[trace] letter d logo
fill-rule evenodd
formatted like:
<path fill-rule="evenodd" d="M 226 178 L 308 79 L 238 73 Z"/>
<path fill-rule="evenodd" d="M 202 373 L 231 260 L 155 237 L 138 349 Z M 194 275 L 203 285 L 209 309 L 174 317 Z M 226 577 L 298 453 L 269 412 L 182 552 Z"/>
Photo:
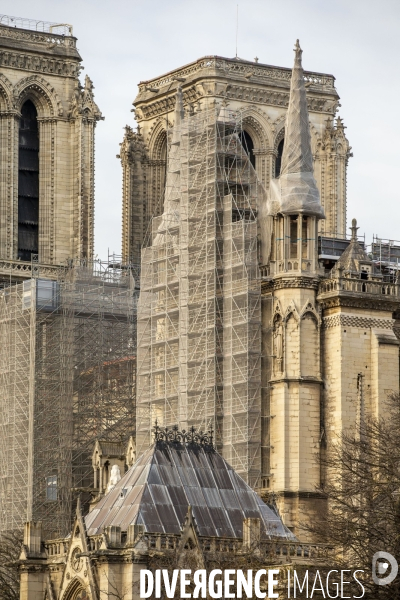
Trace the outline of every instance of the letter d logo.
<path fill-rule="evenodd" d="M 386 552 L 381 551 L 374 554 L 372 561 L 372 577 L 375 584 L 382 586 L 387 585 L 393 582 L 397 575 L 398 571 L 398 564 L 395 558 L 390 554 Z M 382 578 L 378 577 L 378 574 L 382 575 L 387 572 L 390 564 L 391 570 L 390 574 Z M 380 559 L 384 559 L 386 562 L 376 562 Z"/>

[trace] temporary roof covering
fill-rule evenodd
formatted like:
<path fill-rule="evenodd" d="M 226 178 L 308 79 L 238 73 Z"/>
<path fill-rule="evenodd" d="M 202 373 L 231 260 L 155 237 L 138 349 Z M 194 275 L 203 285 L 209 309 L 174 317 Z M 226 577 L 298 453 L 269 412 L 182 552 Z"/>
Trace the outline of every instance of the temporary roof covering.
<path fill-rule="evenodd" d="M 242 538 L 243 532 L 243 519 L 248 518 L 259 518 L 261 522 L 261 534 L 263 538 L 276 538 L 295 539 L 292 533 L 285 527 L 277 513 L 263 502 L 258 496 L 212 447 L 194 443 L 184 443 L 156 441 L 125 474 L 115 486 L 86 517 L 87 534 L 92 535 L 100 533 L 108 526 L 120 526 L 124 532 L 130 524 L 143 524 L 148 533 L 158 533 L 179 534 L 190 505 L 197 525 L 199 535 L 219 537 Z"/>

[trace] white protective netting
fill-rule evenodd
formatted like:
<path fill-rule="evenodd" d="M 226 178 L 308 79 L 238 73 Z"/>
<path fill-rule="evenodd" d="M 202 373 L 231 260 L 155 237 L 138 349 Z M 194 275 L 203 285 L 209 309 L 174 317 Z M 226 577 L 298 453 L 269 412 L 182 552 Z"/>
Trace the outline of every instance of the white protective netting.
<path fill-rule="evenodd" d="M 313 173 L 313 159 L 312 155 L 306 95 L 301 57 L 302 51 L 297 40 L 295 51 L 295 59 L 291 82 L 290 97 L 285 126 L 285 140 L 282 161 L 282 167 L 280 177 L 271 181 L 269 190 L 267 206 L 267 214 L 272 216 L 278 213 L 287 214 L 296 214 L 301 213 L 324 218 L 324 212 L 320 202 L 320 194 Z"/>

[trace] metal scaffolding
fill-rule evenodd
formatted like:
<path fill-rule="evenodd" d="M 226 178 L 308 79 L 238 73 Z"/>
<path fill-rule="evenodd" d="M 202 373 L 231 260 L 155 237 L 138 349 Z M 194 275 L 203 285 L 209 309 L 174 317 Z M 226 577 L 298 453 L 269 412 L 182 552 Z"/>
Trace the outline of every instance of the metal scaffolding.
<path fill-rule="evenodd" d="M 0 290 L 0 529 L 7 530 L 21 527 L 26 520 L 41 520 L 47 537 L 66 535 L 70 530 L 74 504 L 78 493 L 83 493 L 83 500 L 89 501 L 88 487 L 92 487 L 93 475 L 91 456 L 95 439 L 105 437 L 111 441 L 125 441 L 133 433 L 135 424 L 136 340 L 136 303 L 138 291 L 131 269 L 119 264 L 97 263 L 84 266 L 72 266 L 63 281 L 32 279 Z"/>
<path fill-rule="evenodd" d="M 138 309 L 138 384 L 137 407 L 137 449 L 139 453 L 151 443 L 149 432 L 156 419 L 160 425 L 171 427 L 176 423 L 183 429 L 193 426 L 204 431 L 214 428 L 217 446 L 222 449 L 225 457 L 250 485 L 258 486 L 261 467 L 260 451 L 261 439 L 260 415 L 261 410 L 261 292 L 257 248 L 257 206 L 266 193 L 258 180 L 242 142 L 241 113 L 229 110 L 226 106 L 210 108 L 184 118 L 178 93 L 177 106 L 169 156 L 164 209 L 164 215 L 154 218 L 147 243 L 142 251 L 141 291 Z"/>

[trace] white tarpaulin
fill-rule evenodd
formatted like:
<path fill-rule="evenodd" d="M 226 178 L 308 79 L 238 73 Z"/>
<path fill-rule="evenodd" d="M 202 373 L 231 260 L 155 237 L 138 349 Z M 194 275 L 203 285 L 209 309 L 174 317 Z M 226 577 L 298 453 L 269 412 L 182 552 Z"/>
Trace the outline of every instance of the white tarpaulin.
<path fill-rule="evenodd" d="M 297 39 L 295 51 L 295 61 L 292 73 L 289 104 L 286 118 L 284 144 L 282 159 L 282 167 L 280 177 L 271 181 L 269 190 L 267 211 L 269 215 L 275 215 L 279 212 L 285 214 L 297 214 L 301 213 L 324 218 L 324 212 L 320 202 L 320 196 L 313 173 L 313 159 L 312 155 L 306 95 L 301 57 L 302 52 Z"/>

